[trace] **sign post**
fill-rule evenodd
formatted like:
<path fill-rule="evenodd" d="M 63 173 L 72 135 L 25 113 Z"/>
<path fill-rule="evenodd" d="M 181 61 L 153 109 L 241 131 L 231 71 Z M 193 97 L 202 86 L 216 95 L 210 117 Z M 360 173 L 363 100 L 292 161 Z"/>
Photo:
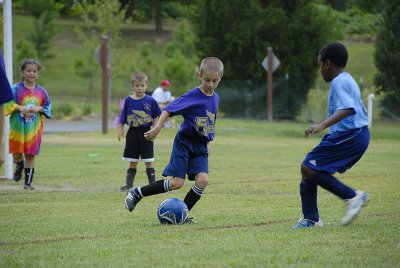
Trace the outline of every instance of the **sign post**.
<path fill-rule="evenodd" d="M 273 121 L 273 72 L 277 69 L 280 64 L 280 62 L 278 58 L 274 55 L 271 47 L 267 47 L 267 55 L 264 59 L 261 64 L 265 69 L 267 72 L 267 117 L 268 121 Z"/>

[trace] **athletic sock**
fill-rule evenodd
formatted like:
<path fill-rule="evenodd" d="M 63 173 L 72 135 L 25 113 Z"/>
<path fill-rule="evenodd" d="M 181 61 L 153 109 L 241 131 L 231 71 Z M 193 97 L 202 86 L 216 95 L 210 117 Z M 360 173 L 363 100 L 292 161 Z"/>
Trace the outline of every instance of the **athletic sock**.
<path fill-rule="evenodd" d="M 151 184 L 141 187 L 136 188 L 134 191 L 135 193 L 141 197 L 154 195 L 167 192 L 170 191 L 169 183 L 169 179 L 161 179 L 163 180 L 159 180 Z"/>
<path fill-rule="evenodd" d="M 354 190 L 341 182 L 336 178 L 327 172 L 317 171 L 316 176 L 316 181 L 318 185 L 329 191 L 337 196 L 342 199 L 350 199 L 356 196 L 356 194 Z"/>
<path fill-rule="evenodd" d="M 22 161 L 16 162 L 16 169 L 15 171 L 21 174 L 24 168 L 24 160 L 20 160 Z"/>
<path fill-rule="evenodd" d="M 317 202 L 317 188 L 318 186 L 314 181 L 310 180 L 305 180 L 300 183 L 300 191 L 302 208 L 302 212 L 304 216 L 305 219 L 308 219 L 318 223 L 319 219 L 319 218 Z"/>
<path fill-rule="evenodd" d="M 34 168 L 30 167 L 32 168 L 26 168 L 24 169 L 25 173 L 25 185 L 30 185 L 32 183 L 34 172 Z"/>
<path fill-rule="evenodd" d="M 146 168 L 146 173 L 148 178 L 149 184 L 150 184 L 154 183 L 156 178 L 155 175 L 155 169 L 153 168 Z"/>
<path fill-rule="evenodd" d="M 193 207 L 198 201 L 201 197 L 202 193 L 203 193 L 204 189 L 200 188 L 195 185 L 193 185 L 193 186 L 190 190 L 186 195 L 184 199 L 184 203 L 187 205 L 189 212 Z"/>
<path fill-rule="evenodd" d="M 126 179 L 126 184 L 129 188 L 133 187 L 133 184 L 136 173 L 136 169 L 134 168 L 130 168 L 127 170 Z"/>

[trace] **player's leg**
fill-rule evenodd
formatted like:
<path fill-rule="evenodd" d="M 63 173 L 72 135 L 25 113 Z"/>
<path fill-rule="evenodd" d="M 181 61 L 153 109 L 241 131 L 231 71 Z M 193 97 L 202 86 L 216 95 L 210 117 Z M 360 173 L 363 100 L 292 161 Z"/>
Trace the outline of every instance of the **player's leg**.
<path fill-rule="evenodd" d="M 22 177 L 22 173 L 24 169 L 24 165 L 23 154 L 21 153 L 14 153 L 13 156 L 13 160 L 15 164 L 15 169 L 14 173 L 13 178 L 15 181 L 19 181 Z"/>
<path fill-rule="evenodd" d="M 131 162 L 129 163 L 129 167 L 127 170 L 126 177 L 126 181 L 125 185 L 120 188 L 121 193 L 122 192 L 126 192 L 127 191 L 133 187 L 134 179 L 136 174 L 137 168 L 137 162 Z"/>
<path fill-rule="evenodd" d="M 186 195 L 184 199 L 184 201 L 188 207 L 189 211 L 193 208 L 193 207 L 200 199 L 206 186 L 208 185 L 208 174 L 204 172 L 201 172 L 195 175 L 195 183 Z"/>
<path fill-rule="evenodd" d="M 25 154 L 25 161 L 26 161 L 24 170 L 25 172 L 25 178 L 24 189 L 29 190 L 34 190 L 34 187 L 31 185 L 33 180 L 35 163 L 35 155 L 33 155 Z"/>
<path fill-rule="evenodd" d="M 156 179 L 154 166 L 154 162 L 145 162 L 146 169 L 146 173 L 148 180 L 149 184 L 155 183 Z"/>
<path fill-rule="evenodd" d="M 306 170 L 310 169 L 314 171 L 310 178 L 316 182 L 320 186 L 334 194 L 346 202 L 347 207 L 345 216 L 342 220 L 342 224 L 346 224 L 350 223 L 366 204 L 368 200 L 368 194 L 362 191 L 357 191 L 342 182 L 332 175 L 336 172 L 344 172 L 358 162 L 367 149 L 369 142 L 369 132 L 367 127 L 353 130 L 347 132 L 333 135 L 326 135 L 314 150 L 308 154 L 303 162 Z"/>
<path fill-rule="evenodd" d="M 148 130 L 145 130 L 141 136 L 140 139 L 140 152 L 142 161 L 145 163 L 146 170 L 146 174 L 148 179 L 149 184 L 155 183 L 156 179 L 154 165 L 154 143 L 153 141 L 149 141 L 144 138 L 144 132 Z"/>
<path fill-rule="evenodd" d="M 315 177 L 315 172 L 311 169 L 304 165 L 302 165 L 301 168 L 302 180 L 300 183 L 300 192 L 303 218 L 300 218 L 299 222 L 291 228 L 298 229 L 296 228 L 318 227 L 322 227 L 323 223 L 319 216 L 318 210 L 317 199 L 317 190 L 318 184 L 311 178 Z"/>
<path fill-rule="evenodd" d="M 130 189 L 127 196 L 125 200 L 125 205 L 129 211 L 133 211 L 136 205 L 143 197 L 163 193 L 177 189 L 181 188 L 184 184 L 184 180 L 186 173 L 188 163 L 189 159 L 189 154 L 185 148 L 185 147 L 180 141 L 179 134 L 175 138 L 171 155 L 171 158 L 169 163 L 165 169 L 162 175 L 165 177 L 173 177 L 170 179 L 164 179 L 158 180 L 153 183 L 142 187 L 138 187 L 134 189 Z"/>
<path fill-rule="evenodd" d="M 148 196 L 155 195 L 163 193 L 181 188 L 184 184 L 184 179 L 182 178 L 174 177 L 170 179 L 164 179 L 158 180 L 153 183 L 149 184 L 145 186 L 140 186 L 134 189 L 132 188 L 128 191 L 128 195 L 125 199 L 125 205 L 127 209 L 131 212 L 142 198 Z"/>
<path fill-rule="evenodd" d="M 130 126 L 126 135 L 125 142 L 125 146 L 123 154 L 122 160 L 129 162 L 129 167 L 126 172 L 126 177 L 125 181 L 126 181 L 125 185 L 120 188 L 120 192 L 125 192 L 132 188 L 134 181 L 137 169 L 137 164 L 139 160 L 140 156 L 140 148 L 138 144 L 139 136 L 136 129 Z"/>

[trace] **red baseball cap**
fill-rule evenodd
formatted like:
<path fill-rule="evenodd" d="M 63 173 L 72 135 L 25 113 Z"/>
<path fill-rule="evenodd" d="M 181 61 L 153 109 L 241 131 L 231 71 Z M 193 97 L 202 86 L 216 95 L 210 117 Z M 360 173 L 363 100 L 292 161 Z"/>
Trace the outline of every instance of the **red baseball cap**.
<path fill-rule="evenodd" d="M 169 80 L 162 80 L 160 83 L 161 86 L 170 86 L 171 84 Z"/>

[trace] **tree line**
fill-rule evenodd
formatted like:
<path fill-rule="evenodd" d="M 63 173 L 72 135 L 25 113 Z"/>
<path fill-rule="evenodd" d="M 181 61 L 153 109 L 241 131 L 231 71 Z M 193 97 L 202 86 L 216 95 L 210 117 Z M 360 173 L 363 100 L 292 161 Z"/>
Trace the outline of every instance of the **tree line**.
<path fill-rule="evenodd" d="M 174 35 L 174 45 L 167 48 L 167 62 L 171 67 L 171 76 L 185 75 L 185 71 L 195 66 L 199 58 L 209 55 L 217 55 L 225 62 L 225 79 L 253 79 L 266 76 L 259 64 L 265 56 L 267 46 L 272 46 L 282 63 L 275 76 L 290 75 L 291 87 L 295 93 L 289 103 L 294 115 L 300 110 L 300 106 L 316 79 L 316 58 L 319 48 L 324 44 L 333 40 L 342 40 L 349 36 L 376 43 L 375 61 L 379 71 L 374 82 L 385 95 L 384 103 L 396 113 L 400 112 L 400 77 L 396 74 L 400 73 L 399 53 L 399 6 L 396 0 L 296 0 L 292 1 L 274 0 L 201 0 L 196 1 L 180 0 L 42 0 L 14 0 L 13 8 L 34 17 L 35 30 L 28 38 L 32 45 L 21 43 L 16 44 L 22 55 L 31 53 L 44 60 L 53 55 L 49 52 L 55 31 L 52 21 L 61 16 L 79 18 L 94 22 L 92 26 L 96 28 L 101 24 L 100 13 L 96 14 L 96 8 L 111 2 L 114 8 L 109 15 L 123 23 L 127 20 L 142 21 L 154 21 L 154 31 L 163 32 L 162 21 L 167 18 L 183 22 Z M 75 65 L 85 71 L 78 72 L 90 75 L 90 66 L 81 66 L 87 61 L 83 59 Z M 86 50 L 95 49 L 87 39 Z M 120 29 L 112 29 L 113 34 L 118 35 Z M 112 30 L 103 28 L 96 33 Z M 87 54 L 92 55 L 92 51 Z"/>

